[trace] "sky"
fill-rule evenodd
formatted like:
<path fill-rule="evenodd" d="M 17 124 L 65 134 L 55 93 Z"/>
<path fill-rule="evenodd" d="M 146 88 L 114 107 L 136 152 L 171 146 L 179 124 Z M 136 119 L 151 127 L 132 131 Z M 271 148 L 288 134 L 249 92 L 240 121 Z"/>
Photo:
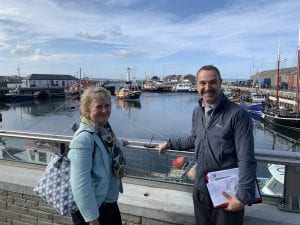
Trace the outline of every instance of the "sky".
<path fill-rule="evenodd" d="M 207 64 L 213 64 L 219 68 L 224 79 L 248 79 L 251 75 L 264 70 L 275 69 L 279 41 L 280 43 L 281 67 L 288 67 L 295 66 L 297 62 L 296 54 L 298 42 L 298 30 L 300 22 L 300 0 L 295 0 L 25 0 L 0 0 L 0 76 L 18 75 L 25 76 L 34 73 L 59 74 L 69 74 L 78 77 L 81 72 L 82 77 L 99 78 L 125 79 L 127 68 L 130 68 L 131 76 L 137 79 L 147 79 L 155 75 L 161 78 L 168 75 L 178 74 L 195 74 L 200 67 Z"/>

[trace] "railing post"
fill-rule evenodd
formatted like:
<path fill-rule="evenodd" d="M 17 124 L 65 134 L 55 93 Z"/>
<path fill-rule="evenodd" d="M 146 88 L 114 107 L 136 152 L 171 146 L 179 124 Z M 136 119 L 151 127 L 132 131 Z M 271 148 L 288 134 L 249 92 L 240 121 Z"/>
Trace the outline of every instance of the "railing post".
<path fill-rule="evenodd" d="M 63 154 L 66 152 L 66 148 L 65 143 L 60 143 L 60 153 Z"/>
<path fill-rule="evenodd" d="M 300 211 L 300 168 L 299 166 L 291 165 L 286 165 L 285 170 L 284 191 L 284 201 L 283 205 L 279 206 L 280 209 L 288 211 L 297 212 L 299 213 Z"/>

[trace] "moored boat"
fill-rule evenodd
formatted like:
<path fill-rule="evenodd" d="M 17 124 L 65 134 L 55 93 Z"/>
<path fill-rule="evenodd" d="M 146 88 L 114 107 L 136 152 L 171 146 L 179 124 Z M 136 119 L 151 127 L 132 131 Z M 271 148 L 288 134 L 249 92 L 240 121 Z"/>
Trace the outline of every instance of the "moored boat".
<path fill-rule="evenodd" d="M 293 130 L 298 131 L 300 131 L 300 114 L 299 112 L 295 112 L 285 108 L 279 108 L 278 110 L 273 108 L 269 108 L 271 109 L 266 109 L 262 114 L 262 118 L 267 122 L 271 123 L 274 125 Z"/>
<path fill-rule="evenodd" d="M 151 91 L 149 92 L 155 91 L 157 90 L 157 86 L 156 88 L 154 81 L 146 81 L 143 85 L 142 91 Z"/>
<path fill-rule="evenodd" d="M 244 109 L 248 111 L 252 118 L 258 121 L 261 121 L 262 119 L 262 111 L 264 110 L 266 98 L 266 95 L 257 93 L 250 93 L 252 94 L 248 96 L 248 101 L 241 101 L 240 104 Z"/>
<path fill-rule="evenodd" d="M 91 86 L 95 84 L 95 82 L 91 80 L 84 80 L 84 81 L 76 83 L 76 84 L 72 86 L 68 89 L 65 91 L 65 95 L 70 98 L 75 98 L 79 99 L 81 94 L 82 94 L 84 90 Z"/>
<path fill-rule="evenodd" d="M 183 83 L 179 83 L 175 85 L 174 90 L 176 92 L 189 92 L 193 91 L 193 87 L 191 83 L 189 82 L 181 82 Z"/>
<path fill-rule="evenodd" d="M 300 101 L 299 90 L 300 62 L 300 27 L 299 29 L 299 33 L 298 48 L 297 52 L 298 56 L 297 70 L 296 79 L 297 79 L 296 98 L 295 105 L 293 109 L 288 109 L 284 107 L 281 107 L 280 104 L 278 92 L 279 86 L 279 79 L 280 53 L 279 48 L 278 46 L 277 67 L 277 76 L 276 103 L 275 107 L 266 107 L 262 115 L 265 121 L 271 123 L 276 126 L 282 127 L 300 132 L 300 105 L 299 107 Z"/>
<path fill-rule="evenodd" d="M 251 93 L 250 101 L 253 103 L 262 103 L 266 101 L 266 96 L 265 94 L 255 93 Z"/>
<path fill-rule="evenodd" d="M 135 100 L 139 99 L 141 95 L 141 91 L 137 90 L 132 90 L 128 88 L 122 87 L 118 88 L 115 92 L 115 96 L 120 99 Z"/>
<path fill-rule="evenodd" d="M 32 94 L 30 93 L 22 93 L 19 87 L 15 88 L 17 89 L 11 90 L 6 94 L 5 95 L 5 100 L 8 102 L 14 102 L 29 101 L 33 101 L 39 97 L 39 92 L 36 92 Z"/>
<path fill-rule="evenodd" d="M 258 121 L 261 121 L 262 119 L 262 112 L 264 108 L 264 104 L 260 103 L 256 104 L 254 102 L 254 104 L 252 103 L 241 101 L 240 104 L 250 115 L 252 118 Z"/>
<path fill-rule="evenodd" d="M 140 98 L 141 94 L 141 92 L 138 87 L 134 79 L 133 78 L 133 82 L 130 77 L 130 69 L 128 66 L 127 71 L 127 82 L 118 87 L 116 87 L 116 89 L 114 93 L 116 97 L 116 98 L 128 100 L 137 100 Z"/>

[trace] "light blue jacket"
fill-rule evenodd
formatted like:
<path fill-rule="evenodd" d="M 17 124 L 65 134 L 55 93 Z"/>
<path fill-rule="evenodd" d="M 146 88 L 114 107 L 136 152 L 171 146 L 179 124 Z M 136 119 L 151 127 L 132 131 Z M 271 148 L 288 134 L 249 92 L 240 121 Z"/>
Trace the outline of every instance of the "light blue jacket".
<path fill-rule="evenodd" d="M 105 148 L 102 141 L 94 131 L 94 127 L 81 123 L 79 128 L 76 132 L 70 144 L 70 148 L 68 156 L 71 162 L 71 177 L 70 179 L 72 191 L 77 206 L 86 222 L 94 220 L 99 217 L 99 208 L 103 202 L 114 202 L 118 200 L 119 191 L 122 191 L 122 186 L 119 179 L 115 177 L 112 171 L 112 161 L 111 157 Z"/>

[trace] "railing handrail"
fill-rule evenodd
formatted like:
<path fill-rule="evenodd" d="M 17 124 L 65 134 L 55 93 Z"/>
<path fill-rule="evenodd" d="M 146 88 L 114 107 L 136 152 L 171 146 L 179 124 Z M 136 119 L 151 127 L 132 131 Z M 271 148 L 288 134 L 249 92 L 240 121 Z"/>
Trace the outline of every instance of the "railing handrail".
<path fill-rule="evenodd" d="M 300 152 L 283 151 L 279 151 L 260 149 L 255 149 L 255 156 L 258 162 L 267 162 L 288 165 L 300 165 Z M 69 143 L 73 136 L 68 136 L 52 134 L 36 133 L 32 132 L 18 131 L 0 130 L 0 137 L 14 137 L 31 139 L 38 140 L 66 143 Z M 129 145 L 126 146 L 138 150 L 146 149 L 149 151 L 157 151 L 158 149 L 154 146 L 162 142 L 157 141 L 151 141 L 152 147 L 146 147 L 144 146 L 150 143 L 145 141 L 141 141 L 134 139 L 136 140 L 129 140 Z M 195 153 L 192 151 L 186 151 L 168 150 L 165 152 L 170 152 L 191 155 Z"/>
<path fill-rule="evenodd" d="M 300 152 L 285 151 L 269 150 L 256 149 L 255 152 L 255 156 L 257 161 L 262 162 L 266 162 L 278 164 L 291 165 L 300 165 Z"/>
<path fill-rule="evenodd" d="M 38 140 L 46 140 L 48 141 L 68 143 L 71 141 L 72 137 L 73 136 L 68 136 L 51 134 L 37 133 L 21 131 L 14 131 L 4 130 L 0 130 L 0 138 L 1 136 L 8 137 L 14 137 L 31 139 Z"/>

